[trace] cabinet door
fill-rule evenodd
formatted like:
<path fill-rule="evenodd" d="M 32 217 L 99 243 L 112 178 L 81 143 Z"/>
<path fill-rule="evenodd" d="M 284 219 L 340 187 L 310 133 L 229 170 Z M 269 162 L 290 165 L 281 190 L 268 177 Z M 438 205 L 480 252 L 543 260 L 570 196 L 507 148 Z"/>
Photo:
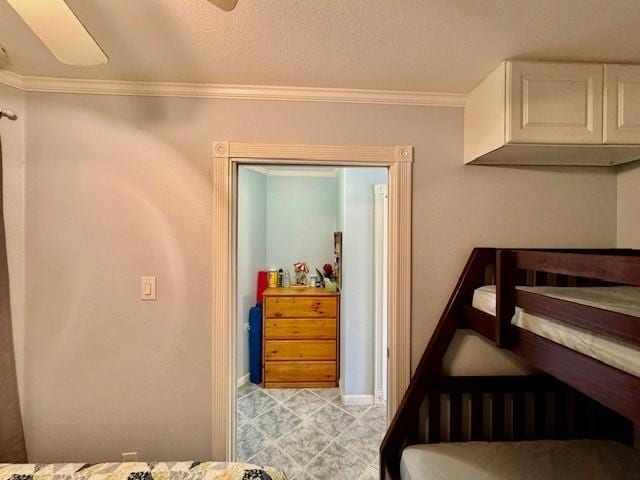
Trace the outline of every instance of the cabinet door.
<path fill-rule="evenodd" d="M 569 64 L 515 61 L 508 63 L 506 92 L 507 98 L 506 139 L 508 143 L 586 144 L 598 144 L 603 142 L 602 116 L 603 100 L 603 64 Z"/>
<path fill-rule="evenodd" d="M 640 65 L 605 65 L 605 87 L 604 100 L 605 104 L 604 125 L 604 143 L 613 144 L 640 144 Z"/>

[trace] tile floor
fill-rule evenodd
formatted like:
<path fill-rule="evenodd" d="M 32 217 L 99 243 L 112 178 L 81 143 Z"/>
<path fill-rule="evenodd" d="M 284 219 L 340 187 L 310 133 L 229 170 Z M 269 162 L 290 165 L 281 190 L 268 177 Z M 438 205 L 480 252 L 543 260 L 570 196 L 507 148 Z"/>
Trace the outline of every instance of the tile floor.
<path fill-rule="evenodd" d="M 237 443 L 237 460 L 262 465 L 271 465 L 286 472 L 288 480 L 375 480 L 379 478 L 378 467 L 378 449 L 386 428 L 386 406 L 348 405 L 342 404 L 338 389 L 262 389 L 250 383 L 238 388 L 237 420 L 238 424 Z"/>

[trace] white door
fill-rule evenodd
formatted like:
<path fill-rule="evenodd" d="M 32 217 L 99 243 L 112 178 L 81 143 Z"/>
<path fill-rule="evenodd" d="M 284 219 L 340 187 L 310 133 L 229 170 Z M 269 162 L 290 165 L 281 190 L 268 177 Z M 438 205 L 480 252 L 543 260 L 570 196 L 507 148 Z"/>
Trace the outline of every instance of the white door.
<path fill-rule="evenodd" d="M 605 65 L 605 88 L 604 143 L 611 144 L 640 144 L 640 65 Z"/>
<path fill-rule="evenodd" d="M 571 64 L 532 62 L 509 62 L 507 70 L 507 102 L 506 137 L 507 143 L 587 144 L 602 144 L 603 72 L 603 64 Z"/>

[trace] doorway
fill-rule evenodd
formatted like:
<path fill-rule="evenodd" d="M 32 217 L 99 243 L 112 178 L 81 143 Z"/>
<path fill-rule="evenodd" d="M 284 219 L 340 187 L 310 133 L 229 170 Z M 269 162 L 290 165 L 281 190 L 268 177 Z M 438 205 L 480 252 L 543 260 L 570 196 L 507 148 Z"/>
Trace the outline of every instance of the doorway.
<path fill-rule="evenodd" d="M 272 466 L 282 470 L 291 478 L 334 479 L 378 478 L 378 450 L 387 425 L 386 390 L 386 314 L 383 299 L 387 297 L 385 277 L 386 255 L 387 167 L 286 166 L 265 164 L 260 166 L 239 165 L 237 199 L 237 350 L 236 461 Z"/>
<path fill-rule="evenodd" d="M 413 151 L 411 146 L 381 147 L 358 147 L 319 145 L 296 145 L 213 142 L 213 210 L 212 221 L 214 226 L 212 249 L 213 254 L 212 355 L 212 458 L 230 460 L 235 458 L 236 432 L 235 410 L 237 381 L 235 368 L 236 348 L 236 227 L 238 164 L 248 164 L 370 166 L 382 166 L 389 168 L 389 215 L 387 280 L 388 284 L 388 385 L 387 418 L 391 418 L 397 408 L 409 382 L 410 372 L 410 303 L 411 281 L 411 178 Z"/>

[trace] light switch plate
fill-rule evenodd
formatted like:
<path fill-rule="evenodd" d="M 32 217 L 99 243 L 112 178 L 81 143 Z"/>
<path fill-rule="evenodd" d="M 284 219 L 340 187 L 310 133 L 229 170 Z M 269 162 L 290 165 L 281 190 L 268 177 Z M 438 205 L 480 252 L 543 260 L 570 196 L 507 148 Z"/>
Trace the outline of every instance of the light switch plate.
<path fill-rule="evenodd" d="M 140 300 L 157 300 L 157 289 L 156 276 L 140 276 Z"/>

